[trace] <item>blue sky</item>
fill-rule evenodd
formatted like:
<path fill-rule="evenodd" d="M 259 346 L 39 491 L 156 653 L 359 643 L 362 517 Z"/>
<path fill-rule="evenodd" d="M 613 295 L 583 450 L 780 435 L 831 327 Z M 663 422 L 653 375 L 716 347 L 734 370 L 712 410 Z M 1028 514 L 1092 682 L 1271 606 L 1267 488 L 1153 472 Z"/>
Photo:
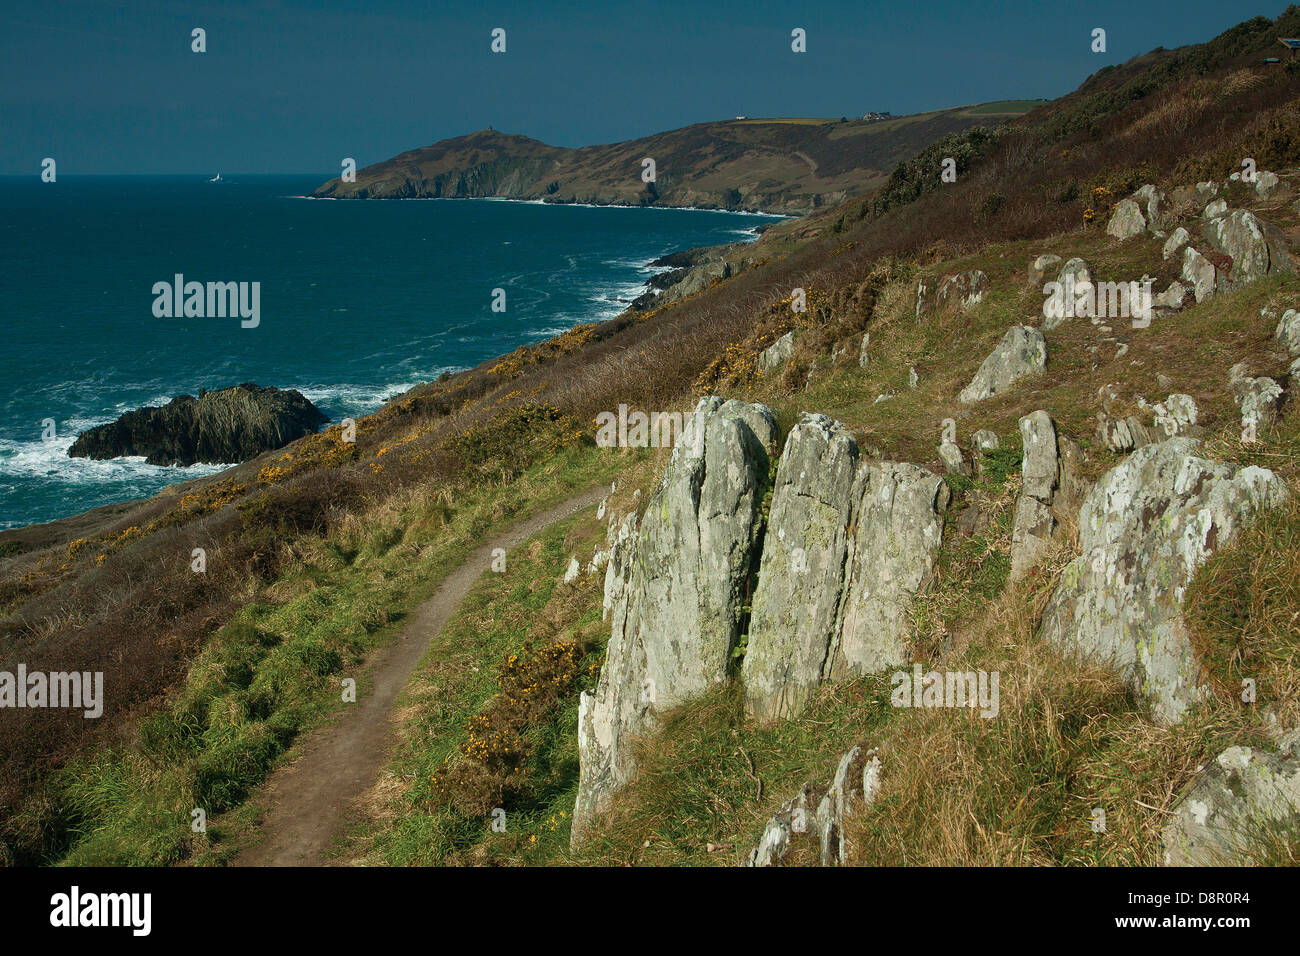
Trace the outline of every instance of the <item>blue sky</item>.
<path fill-rule="evenodd" d="M 1059 97 L 1101 67 L 1156 48 L 1203 41 L 1252 15 L 1278 16 L 1284 1 L 1239 6 L 1216 0 L 1081 3 L 899 2 L 774 3 L 767 0 L 613 3 L 566 2 L 444 3 L 437 0 L 394 0 L 192 3 L 74 0 L 46 5 L 5 1 L 7 29 L 0 35 L 0 174 L 38 174 L 42 157 L 56 157 L 60 175 L 95 174 L 338 172 L 340 158 L 352 155 L 361 167 L 407 149 L 489 126 L 568 146 L 619 141 L 701 121 L 736 116 L 855 116 L 871 109 L 905 113 L 997 99 Z M 1097 55 L 1088 49 L 1093 27 L 1107 29 L 1108 51 Z M 791 53 L 790 32 L 797 26 L 807 31 L 807 53 Z M 489 52 L 492 28 L 506 29 L 507 53 Z M 207 30 L 207 53 L 190 52 L 192 28 Z"/>

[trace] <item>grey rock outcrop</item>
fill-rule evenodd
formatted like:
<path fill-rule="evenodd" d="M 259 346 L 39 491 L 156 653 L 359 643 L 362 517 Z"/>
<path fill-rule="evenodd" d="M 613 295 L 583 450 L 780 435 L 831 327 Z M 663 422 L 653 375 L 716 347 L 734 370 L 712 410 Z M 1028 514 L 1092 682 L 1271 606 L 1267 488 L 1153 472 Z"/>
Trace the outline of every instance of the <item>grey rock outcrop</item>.
<path fill-rule="evenodd" d="M 858 363 L 860 368 L 865 369 L 869 367 L 870 362 L 868 346 L 869 348 L 870 332 L 863 334 L 859 350 Z"/>
<path fill-rule="evenodd" d="M 936 297 L 939 307 L 954 307 L 961 310 L 966 310 L 981 302 L 989 287 L 989 281 L 986 274 L 980 270 L 971 270 L 956 275 L 945 277 L 939 284 Z"/>
<path fill-rule="evenodd" d="M 1238 209 L 1214 219 L 1206 225 L 1207 238 L 1214 249 L 1231 260 L 1231 269 L 1227 272 L 1220 271 L 1218 292 L 1242 287 L 1273 273 L 1292 271 L 1292 264 L 1285 239 L 1277 230 L 1260 220 L 1251 211 Z"/>
<path fill-rule="evenodd" d="M 844 836 L 844 822 L 851 814 L 860 812 L 874 803 L 880 784 L 881 760 L 876 750 L 863 751 L 861 747 L 854 747 L 842 757 L 830 786 L 823 792 L 808 784 L 769 819 L 758 845 L 747 855 L 744 865 L 748 867 L 763 867 L 780 865 L 794 843 L 804 834 L 817 839 L 817 860 L 823 867 L 846 864 L 850 847 Z"/>
<path fill-rule="evenodd" d="M 1181 393 L 1173 393 L 1166 400 L 1153 406 L 1155 414 L 1154 428 L 1165 437 L 1191 434 L 1197 423 L 1199 412 L 1197 405 L 1191 396 Z"/>
<path fill-rule="evenodd" d="M 798 708 L 824 676 L 827 654 L 834 632 L 847 552 L 860 450 L 850 432 L 841 424 L 821 415 L 806 415 L 790 432 L 776 474 L 757 587 L 753 597 L 748 646 L 742 667 L 750 708 L 766 716 L 781 716 Z"/>
<path fill-rule="evenodd" d="M 1081 494 L 1079 469 L 1082 463 L 1082 452 L 1075 443 L 1059 435 L 1051 417 L 1046 411 L 1038 410 L 1020 419 L 1019 425 L 1022 439 L 1022 486 L 1014 514 L 1011 549 L 1011 579 L 1018 579 L 1040 561 L 1060 523 L 1059 512 L 1063 505 L 1068 508 L 1076 507 Z"/>
<path fill-rule="evenodd" d="M 1051 254 L 1044 254 L 1039 256 L 1030 264 L 1029 273 L 1029 280 L 1032 285 L 1041 286 L 1045 281 L 1049 272 L 1061 264 L 1062 259 L 1059 255 Z"/>
<path fill-rule="evenodd" d="M 1289 194 L 1289 189 L 1275 173 L 1268 171 L 1258 171 L 1255 186 L 1256 193 L 1262 199 L 1281 198 Z"/>
<path fill-rule="evenodd" d="M 1155 186 L 1147 183 L 1141 187 L 1133 194 L 1133 198 L 1141 207 L 1147 228 L 1154 233 L 1167 228 L 1169 224 L 1169 214 L 1166 194 Z"/>
<path fill-rule="evenodd" d="M 761 371 L 766 372 L 777 369 L 788 361 L 793 354 L 794 342 L 794 332 L 790 331 L 783 335 L 774 343 L 761 353 L 758 364 Z"/>
<path fill-rule="evenodd" d="M 1181 309 L 1187 294 L 1188 290 L 1183 284 L 1174 280 L 1165 291 L 1154 296 L 1152 304 L 1157 308 L 1176 310 Z"/>
<path fill-rule="evenodd" d="M 1044 372 L 1047 364 L 1047 345 L 1042 333 L 1028 326 L 1018 325 L 1008 331 L 994 350 L 983 362 L 968 386 L 959 393 L 958 400 L 965 405 L 983 400 L 1005 390 L 1023 377 Z"/>
<path fill-rule="evenodd" d="M 1282 315 L 1275 332 L 1275 338 L 1292 357 L 1300 356 L 1300 312 L 1289 308 Z"/>
<path fill-rule="evenodd" d="M 578 734 L 581 774 L 573 827 L 575 846 L 589 820 L 634 773 L 628 740 L 655 725 L 656 713 L 693 697 L 725 678 L 732 650 L 739 636 L 745 585 L 755 556 L 762 489 L 775 430 L 772 414 L 766 407 L 710 397 L 701 400 L 687 423 L 638 529 L 635 517 L 630 515 L 613 546 L 606 574 L 605 602 L 612 628 L 606 660 L 596 691 L 581 695 Z"/>
<path fill-rule="evenodd" d="M 791 433 L 778 470 L 742 669 L 748 711 L 766 720 L 797 713 L 820 683 L 898 665 L 905 655 L 910 602 L 927 584 L 942 537 L 943 517 L 950 496 L 945 483 L 929 471 L 908 463 L 860 461 L 856 443 L 842 426 L 822 416 L 806 416 Z"/>
<path fill-rule="evenodd" d="M 1072 258 L 1067 261 L 1058 274 L 1056 281 L 1064 286 L 1069 278 L 1076 287 L 1080 285 L 1091 281 L 1090 267 L 1086 261 L 1080 258 Z"/>
<path fill-rule="evenodd" d="M 1217 282 L 1217 272 L 1213 264 L 1190 245 L 1184 248 L 1181 275 L 1183 280 L 1191 284 L 1196 302 L 1201 302 L 1215 293 Z"/>
<path fill-rule="evenodd" d="M 1126 198 L 1117 203 L 1106 228 L 1106 234 L 1122 240 L 1143 234 L 1148 225 L 1139 205 L 1133 198 Z"/>
<path fill-rule="evenodd" d="M 910 606 L 929 582 L 942 539 L 944 516 L 951 497 L 947 484 L 926 469 L 909 463 L 871 461 L 862 469 L 857 486 L 861 491 L 856 503 L 836 631 L 825 659 L 831 680 L 854 675 L 868 674 L 903 664 L 907 657 Z"/>
<path fill-rule="evenodd" d="M 1230 747 L 1200 771 L 1181 798 L 1162 834 L 1166 866 L 1221 866 L 1253 863 L 1252 851 L 1265 848 L 1270 834 L 1293 832 L 1300 823 L 1300 756 L 1288 752 L 1268 753 L 1242 746 Z"/>
<path fill-rule="evenodd" d="M 970 476 L 972 472 L 971 466 L 964 458 L 958 445 L 952 442 L 944 441 L 938 447 L 938 454 L 943 463 L 948 474 L 963 476 Z"/>
<path fill-rule="evenodd" d="M 1162 249 L 1162 258 L 1166 260 L 1179 253 L 1190 241 L 1190 235 L 1184 227 L 1179 226 L 1168 237 Z"/>
<path fill-rule="evenodd" d="M 1141 448 L 1105 475 L 1089 493 L 1079 514 L 1081 554 L 1068 565 L 1044 613 L 1041 635 L 1059 647 L 1077 650 L 1114 664 L 1139 692 L 1151 694 L 1158 718 L 1174 722 L 1202 696 L 1196 658 L 1181 619 L 1182 596 L 1196 571 L 1213 551 L 1224 546 L 1261 511 L 1286 499 L 1286 485 L 1270 471 L 1253 466 L 1243 468 L 1198 457 L 1199 441 L 1179 436 Z"/>
<path fill-rule="evenodd" d="M 1097 438 L 1105 447 L 1117 453 L 1125 453 L 1152 443 L 1156 440 L 1155 434 L 1135 416 L 1113 417 L 1099 412 L 1098 419 Z"/>

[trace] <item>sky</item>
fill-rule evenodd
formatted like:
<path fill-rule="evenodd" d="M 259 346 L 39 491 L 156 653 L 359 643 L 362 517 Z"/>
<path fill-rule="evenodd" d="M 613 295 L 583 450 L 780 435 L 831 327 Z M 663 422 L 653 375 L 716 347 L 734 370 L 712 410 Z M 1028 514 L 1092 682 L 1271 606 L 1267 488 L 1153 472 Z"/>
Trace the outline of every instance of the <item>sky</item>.
<path fill-rule="evenodd" d="M 40 4 L 1 0 L 6 28 L 0 32 L 0 175 L 39 175 L 42 158 L 55 157 L 59 174 L 338 173 L 343 156 L 364 166 L 413 148 L 490 126 L 565 147 L 614 142 L 730 116 L 858 116 L 872 110 L 903 114 L 1001 99 L 1054 98 L 1070 91 L 1097 70 L 1151 50 L 1201 42 L 1254 15 L 1278 16 L 1286 2 L 1225 3 L 1221 0 L 1138 1 L 1059 4 L 975 0 L 785 3 L 762 0 L 642 0 L 638 2 L 441 2 L 437 0 L 289 0 L 225 3 L 85 0 Z M 1107 52 L 1092 53 L 1092 30 L 1106 29 Z M 806 31 L 806 53 L 792 52 L 791 30 Z M 191 51 L 193 29 L 206 31 L 206 53 Z M 490 51 L 494 28 L 505 29 L 505 53 Z"/>

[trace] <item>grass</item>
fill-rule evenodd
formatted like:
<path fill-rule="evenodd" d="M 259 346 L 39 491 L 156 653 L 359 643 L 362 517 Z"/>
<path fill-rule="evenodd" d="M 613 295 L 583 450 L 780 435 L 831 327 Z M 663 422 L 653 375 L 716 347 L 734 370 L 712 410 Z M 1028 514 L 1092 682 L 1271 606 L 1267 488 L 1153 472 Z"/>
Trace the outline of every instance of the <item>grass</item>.
<path fill-rule="evenodd" d="M 1084 448 L 1090 478 L 1119 460 L 1092 439 L 1104 385 L 1117 389 L 1117 414 L 1180 391 L 1195 397 L 1215 456 L 1272 466 L 1296 485 L 1295 409 L 1256 446 L 1241 446 L 1225 373 L 1238 360 L 1273 376 L 1284 369 L 1260 309 L 1282 310 L 1300 298 L 1300 279 L 1275 276 L 1138 330 L 1073 321 L 1048 334 L 1049 370 L 973 407 L 953 398 L 1010 324 L 1037 322 L 1043 291 L 1027 284 L 1025 265 L 1042 252 L 1085 256 L 1098 280 L 1175 277 L 1155 238 L 1118 243 L 1102 234 L 1111 204 L 1144 181 L 1167 187 L 1225 175 L 1247 154 L 1283 173 L 1300 163 L 1300 70 L 1258 71 L 1258 53 L 1300 28 L 1294 8 L 1273 23 L 1257 17 L 1205 44 L 1102 69 L 1078 91 L 999 128 L 949 136 L 900 164 L 877 193 L 777 227 L 750 269 L 670 306 L 585 327 L 415 390 L 359 423 L 355 447 L 328 433 L 138 505 L 49 527 L 6 532 L 0 542 L 0 636 L 5 653 L 86 670 L 106 661 L 116 690 L 98 727 L 6 714 L 0 769 L 0 853 L 13 862 L 222 862 L 256 816 L 246 797 L 302 730 L 332 715 L 339 676 L 364 672 L 364 661 L 477 537 L 591 479 L 626 469 L 648 488 L 647 457 L 605 458 L 585 442 L 591 417 L 622 402 L 655 409 L 686 408 L 701 388 L 767 402 L 787 427 L 805 409 L 833 415 L 890 458 L 941 468 L 936 449 L 945 418 L 954 419 L 963 449 L 975 428 L 991 428 L 1014 450 L 1019 416 L 1042 407 Z M 633 787 L 600 853 L 622 862 L 731 861 L 803 777 L 823 779 L 841 748 L 866 731 L 892 754 L 881 804 L 896 810 L 898 823 L 864 817 L 863 861 L 1152 862 L 1157 824 L 1196 768 L 1224 742 L 1257 738 L 1265 713 L 1294 717 L 1296 512 L 1284 509 L 1214 557 L 1189 591 L 1188 619 L 1216 695 L 1178 730 L 1157 730 L 1105 675 L 1054 658 L 1032 638 L 1038 605 L 1070 542 L 1024 583 L 1005 584 L 1007 517 L 1015 469 L 1001 460 L 980 483 L 954 480 L 953 518 L 972 506 L 989 512 L 988 528 L 966 538 L 948 526 L 935 589 L 916 609 L 917 653 L 927 660 L 1006 668 L 1008 705 L 994 728 L 928 712 L 876 713 L 874 688 L 861 683 L 826 690 L 810 722 L 763 734 L 745 726 L 726 687 L 646 751 L 650 778 L 690 809 L 679 827 L 659 795 Z M 564 554 L 546 544 L 485 602 L 472 605 L 458 639 L 431 652 L 423 672 L 439 696 L 413 694 L 406 715 L 412 738 L 375 799 L 377 822 L 356 837 L 357 860 L 568 861 L 562 813 L 571 804 L 573 688 L 508 729 L 528 742 L 532 780 L 502 841 L 484 842 L 483 821 L 446 807 L 414 810 L 411 795 L 469 739 L 468 718 L 493 715 L 494 681 L 527 636 L 600 642 L 596 591 L 552 587 Z M 989 275 L 992 290 L 978 308 L 914 319 L 916 280 L 977 268 Z M 796 356 L 778 375 L 758 375 L 752 364 L 759 345 L 797 324 Z M 945 793 L 924 798 L 925 769 L 911 757 L 932 745 L 944 758 Z M 190 833 L 188 813 L 198 799 L 226 808 L 202 838 Z M 832 129 L 838 148 L 817 156 L 820 176 L 861 156 Z M 1300 223 L 1285 202 L 1256 207 L 1293 237 Z M 1078 828 L 1094 806 L 1110 807 L 1108 839 Z M 944 156 L 958 159 L 958 182 L 939 186 L 933 171 Z M 808 289 L 809 313 L 791 318 L 791 289 Z M 208 549 L 207 576 L 188 572 L 192 547 Z M 1261 702 L 1244 708 L 1237 687 L 1255 678 Z M 869 328 L 871 366 L 857 368 L 858 343 Z M 1244 186 L 1229 188 L 1233 206 L 1255 202 Z"/>
<path fill-rule="evenodd" d="M 342 710 L 341 678 L 358 678 L 358 693 L 364 693 L 366 659 L 393 638 L 404 618 L 483 537 L 511 521 L 545 507 L 614 472 L 617 462 L 597 459 L 593 448 L 566 450 L 505 486 L 483 485 L 451 506 L 436 500 L 429 489 L 409 492 L 327 533 L 298 540 L 280 578 L 266 589 L 267 603 L 250 603 L 212 638 L 166 704 L 141 723 L 137 745 L 102 752 L 93 759 L 74 761 L 54 779 L 51 802 L 19 824 L 34 828 L 58 825 L 65 837 L 45 861 L 79 865 L 164 865 L 192 858 L 202 862 L 222 862 L 234 854 L 251 819 L 246 813 L 224 821 L 219 815 L 239 808 L 299 734 Z M 190 813 L 202 807 L 212 822 L 205 835 L 190 831 Z"/>
<path fill-rule="evenodd" d="M 553 526 L 507 555 L 505 573 L 485 575 L 430 647 L 399 702 L 403 742 L 369 799 L 365 818 L 338 853 L 346 861 L 398 865 L 529 862 L 549 859 L 566 845 L 578 778 L 576 736 L 578 691 L 595 686 L 606 636 L 600 612 L 603 573 L 589 574 L 584 569 L 596 548 L 605 548 L 606 525 L 587 512 Z M 511 706 L 521 687 L 519 663 L 566 644 L 575 647 L 572 669 L 553 673 L 560 696 L 545 694 L 538 705 Z M 638 499 L 633 494 L 651 472 L 649 456 L 624 471 L 610 500 L 607 521 L 628 511 Z M 573 585 L 560 580 L 572 555 L 585 567 Z M 504 762 L 517 772 L 505 792 L 498 788 L 496 773 Z M 481 752 L 493 743 L 513 756 L 505 761 Z M 504 832 L 492 831 L 492 809 L 504 810 Z"/>

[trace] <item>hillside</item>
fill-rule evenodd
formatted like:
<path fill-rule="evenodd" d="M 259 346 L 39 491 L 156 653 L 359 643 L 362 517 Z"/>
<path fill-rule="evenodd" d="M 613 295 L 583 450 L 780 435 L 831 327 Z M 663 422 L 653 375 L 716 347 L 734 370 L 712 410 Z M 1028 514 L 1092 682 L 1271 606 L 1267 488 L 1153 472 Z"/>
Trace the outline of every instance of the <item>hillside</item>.
<path fill-rule="evenodd" d="M 798 213 L 830 205 L 879 185 L 898 163 L 942 136 L 978 125 L 991 125 L 1023 112 L 1032 104 L 1018 101 L 981 107 L 951 109 L 878 121 L 751 119 L 699 124 L 622 143 L 571 149 L 551 146 L 524 136 L 485 130 L 406 152 L 358 171 L 353 184 L 331 179 L 312 194 L 324 198 L 448 198 L 493 197 L 564 203 L 679 206 Z M 651 187 L 641 180 L 643 158 L 654 158 L 657 178 Z"/>
<path fill-rule="evenodd" d="M 9 861 L 87 864 L 225 864 L 259 841 L 272 778 L 313 730 L 354 718 L 338 689 L 351 676 L 364 694 L 373 663 L 435 590 L 505 528 L 609 482 L 609 498 L 511 548 L 436 633 L 390 716 L 398 741 L 334 845 L 330 861 L 368 864 L 580 864 L 1155 865 L 1167 862 L 1298 862 L 1300 801 L 1271 803 L 1259 780 L 1295 780 L 1300 718 L 1300 411 L 1294 399 L 1300 367 L 1300 66 L 1263 62 L 1300 24 L 1294 7 L 1275 22 L 1257 17 L 1202 45 L 1154 52 L 1092 76 L 1076 91 L 1003 126 L 954 131 L 899 162 L 875 189 L 763 234 L 741 269 L 725 269 L 681 295 L 419 386 L 358 423 L 355 444 L 335 428 L 150 500 L 0 535 L 0 661 L 105 670 L 115 689 L 96 728 L 4 712 L 0 839 Z M 1044 310 L 1049 282 L 1150 283 L 1159 298 L 1148 325 L 1112 314 L 1059 321 Z M 1001 675 L 997 713 L 897 704 L 890 682 L 911 670 Z M 598 417 L 621 407 L 685 415 L 703 453 L 598 443 Z M 206 576 L 188 570 L 195 546 L 208 549 Z M 210 814 L 205 834 L 189 829 L 192 807 Z M 957 182 L 939 181 L 943 159 L 956 160 Z M 1188 797 L 1215 810 L 1198 825 Z M 511 821 L 502 833 L 488 826 L 499 807 Z"/>

